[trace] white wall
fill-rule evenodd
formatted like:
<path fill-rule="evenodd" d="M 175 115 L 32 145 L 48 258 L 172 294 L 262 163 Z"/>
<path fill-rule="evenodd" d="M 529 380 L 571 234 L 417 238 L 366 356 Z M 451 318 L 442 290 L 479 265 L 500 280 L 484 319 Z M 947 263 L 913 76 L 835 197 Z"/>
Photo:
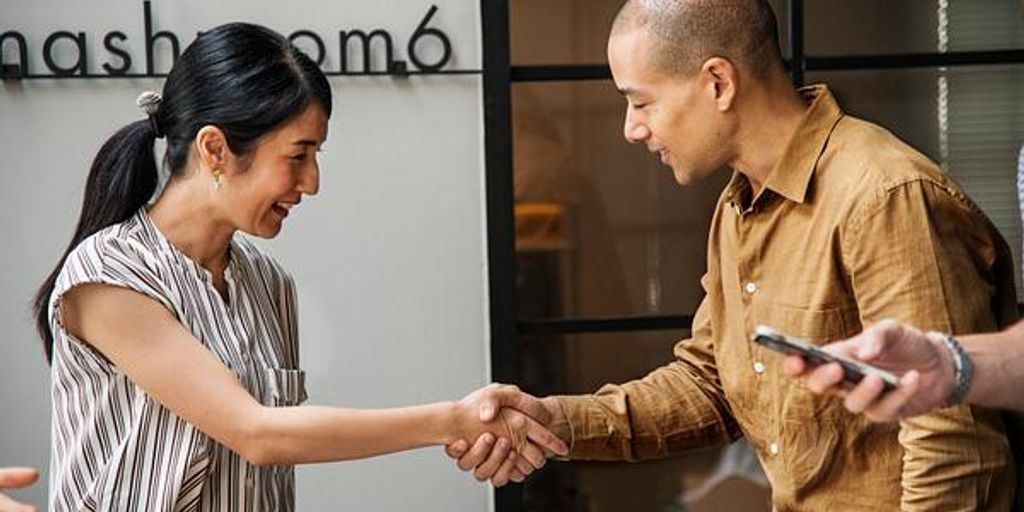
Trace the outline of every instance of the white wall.
<path fill-rule="evenodd" d="M 335 110 L 321 163 L 322 193 L 293 212 L 280 238 L 265 244 L 296 276 L 300 293 L 302 356 L 312 403 L 364 407 L 396 406 L 458 397 L 487 381 L 486 247 L 483 196 L 481 77 L 417 77 L 400 82 L 389 78 L 333 78 Z M 132 104 L 138 91 L 160 88 L 158 79 L 0 82 L 0 344 L 0 465 L 33 465 L 46 470 L 49 439 L 49 378 L 27 307 L 35 289 L 58 256 L 73 228 L 90 159 L 105 137 L 124 124 L 142 117 Z M 481 68 L 479 5 L 475 0 L 249 1 L 180 0 L 153 4 L 155 26 L 183 36 L 231 20 L 257 21 L 285 33 L 304 27 L 326 35 L 329 66 L 337 66 L 337 30 L 385 28 L 397 37 L 399 51 L 432 2 L 440 8 L 431 24 L 451 35 L 455 56 L 449 68 Z M 456 471 L 438 448 L 365 461 L 304 467 L 298 470 L 299 510 L 488 510 L 489 490 Z M 0 7 L 0 32 L 14 29 L 28 35 L 33 72 L 44 72 L 41 52 L 44 36 L 58 30 L 87 31 L 94 73 L 108 57 L 101 47 L 102 34 L 115 29 L 126 31 L 136 73 L 142 67 L 142 1 L 95 0 L 71 3 L 54 0 L 5 0 Z M 45 480 L 17 497 L 44 506 L 46 488 Z"/>

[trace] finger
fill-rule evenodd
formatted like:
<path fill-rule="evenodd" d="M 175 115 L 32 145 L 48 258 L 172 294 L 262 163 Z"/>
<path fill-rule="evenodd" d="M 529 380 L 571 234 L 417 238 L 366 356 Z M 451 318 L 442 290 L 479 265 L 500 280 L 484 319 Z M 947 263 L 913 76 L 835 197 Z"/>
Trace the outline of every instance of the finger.
<path fill-rule="evenodd" d="M 894 390 L 886 394 L 872 406 L 865 410 L 865 415 L 869 420 L 877 422 L 894 421 L 907 416 L 903 412 L 918 391 L 920 383 L 920 377 L 917 371 L 912 370 L 906 373 L 900 380 L 899 386 Z"/>
<path fill-rule="evenodd" d="M 883 382 L 877 375 L 866 375 L 847 395 L 844 400 L 844 406 L 851 412 L 858 414 L 862 412 L 874 403 L 878 399 L 884 388 Z"/>
<path fill-rule="evenodd" d="M 536 469 L 524 456 L 520 456 L 516 458 L 516 472 L 522 474 L 524 479 L 527 476 L 531 475 Z"/>
<path fill-rule="evenodd" d="M 483 482 L 488 480 L 495 475 L 507 458 L 512 447 L 511 441 L 508 438 L 502 437 L 496 441 L 494 448 L 484 462 L 476 467 L 474 471 L 474 476 L 478 481 Z"/>
<path fill-rule="evenodd" d="M 843 371 L 839 364 L 835 363 L 830 363 L 813 369 L 805 379 L 805 383 L 808 388 L 815 393 L 822 394 L 833 390 L 839 386 L 843 378 Z"/>
<path fill-rule="evenodd" d="M 477 467 L 485 461 L 492 451 L 495 441 L 494 435 L 487 431 L 479 436 L 470 451 L 457 460 L 457 466 L 463 471 L 468 471 Z"/>
<path fill-rule="evenodd" d="M 455 459 L 461 458 L 469 448 L 469 444 L 466 440 L 460 439 L 445 446 L 445 452 L 448 457 Z"/>
<path fill-rule="evenodd" d="M 511 473 L 514 471 L 517 465 L 517 460 L 521 457 L 518 457 L 515 451 L 510 451 L 508 456 L 491 479 L 492 485 L 497 488 L 505 485 L 509 482 Z"/>
<path fill-rule="evenodd" d="M 568 447 L 564 441 L 560 439 L 536 421 L 532 419 L 528 419 L 526 427 L 526 437 L 531 441 L 541 448 L 562 456 L 568 455 Z"/>
<path fill-rule="evenodd" d="M 547 458 L 543 450 L 533 443 L 528 441 L 525 445 L 520 448 L 520 452 L 521 458 L 526 459 L 533 468 L 539 470 L 545 465 Z"/>
<path fill-rule="evenodd" d="M 0 495 L 0 511 L 5 512 L 36 512 L 36 507 L 17 502 L 1 494 Z"/>
<path fill-rule="evenodd" d="M 530 473 L 523 473 L 518 467 L 512 471 L 510 475 L 510 481 L 517 483 L 521 483 L 526 480 L 526 476 Z M 517 458 L 517 467 L 519 462 L 523 458 Z"/>
<path fill-rule="evenodd" d="M 783 368 L 786 374 L 792 377 L 798 377 L 804 374 L 807 369 L 807 366 L 803 358 L 798 356 L 788 356 L 784 359 Z"/>
<path fill-rule="evenodd" d="M 38 471 L 32 468 L 22 467 L 11 467 L 9 468 L 0 468 L 0 488 L 5 488 L 9 489 L 26 487 L 36 482 L 38 478 Z"/>

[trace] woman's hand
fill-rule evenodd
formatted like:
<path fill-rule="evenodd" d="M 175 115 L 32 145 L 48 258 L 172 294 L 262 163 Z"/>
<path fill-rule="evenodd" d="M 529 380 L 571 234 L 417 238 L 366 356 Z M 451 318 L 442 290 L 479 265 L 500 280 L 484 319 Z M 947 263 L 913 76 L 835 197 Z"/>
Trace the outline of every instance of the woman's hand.
<path fill-rule="evenodd" d="M 493 384 L 472 393 L 456 403 L 455 425 L 453 440 L 447 444 L 468 448 L 467 440 L 475 440 L 474 449 L 490 452 L 485 461 L 474 469 L 474 476 L 481 481 L 490 479 L 493 485 L 500 487 L 509 481 L 520 482 L 537 469 L 543 467 L 549 453 L 566 454 L 567 448 L 564 442 L 542 426 L 549 421 L 547 410 L 538 406 L 514 386 Z M 495 402 L 506 405 L 497 412 L 497 421 L 492 421 L 495 415 L 492 406 Z"/>

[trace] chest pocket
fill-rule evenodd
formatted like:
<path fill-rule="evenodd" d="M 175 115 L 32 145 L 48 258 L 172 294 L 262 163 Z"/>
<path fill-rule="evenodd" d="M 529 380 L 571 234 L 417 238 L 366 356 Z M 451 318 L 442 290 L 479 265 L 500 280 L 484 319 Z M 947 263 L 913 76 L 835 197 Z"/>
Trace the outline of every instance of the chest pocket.
<path fill-rule="evenodd" d="M 843 413 L 841 401 L 833 397 L 816 395 L 808 390 L 803 382 L 781 377 L 772 390 L 762 389 L 760 393 L 776 394 L 772 397 L 762 396 L 760 402 L 773 404 L 776 413 L 775 428 L 776 449 L 763 454 L 766 465 L 774 466 L 777 479 L 793 492 L 797 499 L 812 492 L 832 473 L 837 464 L 843 464 L 842 442 L 843 431 L 840 425 L 850 419 Z M 859 327 L 855 308 L 806 309 L 778 304 L 772 304 L 761 308 L 756 321 L 815 345 L 822 345 L 845 337 Z M 765 348 L 758 347 L 762 358 L 781 358 L 781 354 L 776 354 Z"/>
<path fill-rule="evenodd" d="M 265 404 L 276 407 L 285 406 L 297 406 L 308 400 L 305 384 L 305 371 L 296 369 L 264 368 L 263 373 L 264 387 L 267 398 Z"/>

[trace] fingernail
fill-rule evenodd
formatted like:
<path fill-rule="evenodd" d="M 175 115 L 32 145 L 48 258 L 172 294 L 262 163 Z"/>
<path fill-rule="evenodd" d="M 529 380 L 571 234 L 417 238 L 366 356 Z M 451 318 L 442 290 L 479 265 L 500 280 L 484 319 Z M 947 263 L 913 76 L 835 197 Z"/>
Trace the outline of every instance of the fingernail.
<path fill-rule="evenodd" d="M 492 416 L 493 412 L 493 408 L 489 405 L 485 405 L 481 407 L 481 419 L 488 419 Z"/>
<path fill-rule="evenodd" d="M 495 440 L 493 435 L 490 432 L 482 434 L 483 438 L 483 440 L 486 444 L 490 444 L 494 443 Z"/>

